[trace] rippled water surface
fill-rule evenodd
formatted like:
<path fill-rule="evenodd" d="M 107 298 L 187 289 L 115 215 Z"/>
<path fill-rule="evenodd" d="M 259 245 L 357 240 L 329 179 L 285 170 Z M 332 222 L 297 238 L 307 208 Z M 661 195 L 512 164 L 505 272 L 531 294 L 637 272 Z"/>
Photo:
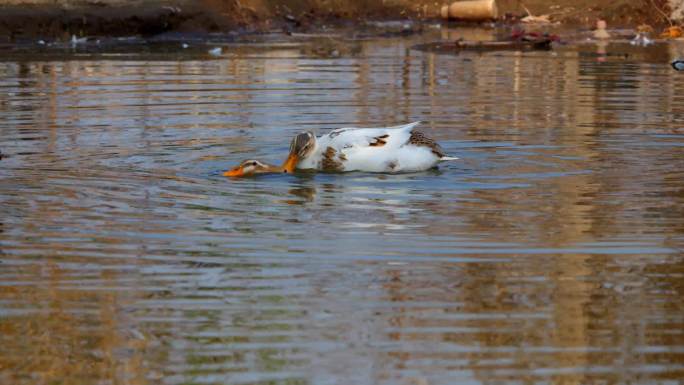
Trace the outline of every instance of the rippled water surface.
<path fill-rule="evenodd" d="M 669 68 L 668 61 L 684 52 L 676 42 L 637 49 L 626 44 L 565 46 L 552 51 L 437 54 L 410 49 L 430 36 L 421 36 L 332 42 L 325 38 L 284 44 L 226 45 L 222 57 L 209 57 L 203 48 L 180 48 L 12 53 L 0 59 L 0 320 L 0 382 L 8 384 L 458 384 L 682 383 L 684 364 L 684 75 Z M 350 174 L 277 175 L 233 181 L 219 173 L 247 157 L 282 162 L 291 137 L 304 129 L 324 133 L 343 126 L 384 126 L 416 121 L 451 154 L 462 159 L 425 173 L 400 175 Z"/>

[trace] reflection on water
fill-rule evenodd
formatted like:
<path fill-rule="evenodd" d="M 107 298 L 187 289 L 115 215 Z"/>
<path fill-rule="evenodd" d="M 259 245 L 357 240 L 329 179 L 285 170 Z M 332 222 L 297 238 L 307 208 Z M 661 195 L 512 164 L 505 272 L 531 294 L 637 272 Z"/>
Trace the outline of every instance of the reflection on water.
<path fill-rule="evenodd" d="M 684 108 L 684 78 L 666 64 L 682 50 L 676 43 L 643 49 L 609 45 L 570 47 L 550 52 L 437 55 L 409 49 L 422 37 L 345 43 L 340 47 L 230 47 L 219 61 L 179 55 L 129 54 L 125 57 L 17 56 L 0 64 L 0 230 L 0 382 L 16 384 L 54 383 L 179 384 L 269 383 L 308 384 L 599 383 L 679 383 L 684 376 Z M 347 125 L 390 125 L 417 120 L 459 161 L 430 172 L 406 175 L 336 174 L 273 175 L 229 182 L 219 172 L 250 155 L 280 162 L 294 133 L 306 129 L 321 132 Z"/>

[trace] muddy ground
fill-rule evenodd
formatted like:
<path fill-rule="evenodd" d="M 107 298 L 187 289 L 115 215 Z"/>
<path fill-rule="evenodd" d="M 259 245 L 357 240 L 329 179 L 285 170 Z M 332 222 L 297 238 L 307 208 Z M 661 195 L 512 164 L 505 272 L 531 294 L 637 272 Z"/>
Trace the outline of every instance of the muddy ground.
<path fill-rule="evenodd" d="M 147 36 L 170 32 L 193 33 L 282 31 L 287 32 L 309 32 L 327 25 L 350 24 L 365 20 L 410 19 L 439 19 L 439 11 L 444 2 L 417 0 L 233 0 L 141 0 L 134 1 L 115 0 L 0 0 L 0 43 L 39 37 L 68 39 L 72 36 L 125 36 L 138 35 Z M 668 11 L 665 0 L 564 0 L 556 1 L 534 0 L 498 0 L 499 8 L 506 19 L 514 21 L 530 12 L 535 15 L 550 14 L 553 21 L 590 28 L 598 18 L 606 19 L 610 26 L 633 27 L 645 23 L 657 27 L 666 25 Z"/>

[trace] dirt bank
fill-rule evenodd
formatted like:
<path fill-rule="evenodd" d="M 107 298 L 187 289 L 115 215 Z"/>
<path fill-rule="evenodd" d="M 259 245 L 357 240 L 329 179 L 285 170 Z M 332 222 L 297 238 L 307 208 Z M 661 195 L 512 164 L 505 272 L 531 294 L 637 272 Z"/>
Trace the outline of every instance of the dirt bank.
<path fill-rule="evenodd" d="M 261 31 L 279 29 L 286 31 L 308 30 L 317 28 L 325 24 L 350 23 L 365 19 L 388 19 L 411 18 L 425 19 L 438 18 L 440 8 L 446 1 L 408 0 L 220 0 L 71 0 L 0 0 L 0 41 L 10 41 L 40 37 L 50 37 L 66 39 L 73 35 L 110 35 L 119 36 L 142 35 L 147 36 L 172 31 L 195 33 L 242 31 Z M 564 0 L 551 2 L 542 0 L 499 0 L 499 7 L 502 13 L 523 16 L 527 14 L 527 10 L 535 15 L 550 14 L 554 20 L 561 22 L 589 26 L 598 18 L 607 19 L 611 25 L 634 26 L 644 23 L 659 25 L 667 23 L 661 12 L 667 12 L 666 0 Z"/>

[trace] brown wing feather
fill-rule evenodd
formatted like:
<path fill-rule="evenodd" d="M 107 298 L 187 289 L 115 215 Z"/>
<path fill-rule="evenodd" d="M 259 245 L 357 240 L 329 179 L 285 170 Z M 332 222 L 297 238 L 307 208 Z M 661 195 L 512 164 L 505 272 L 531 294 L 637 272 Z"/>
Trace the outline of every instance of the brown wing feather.
<path fill-rule="evenodd" d="M 331 147 L 327 147 L 325 152 L 323 152 L 322 161 L 322 170 L 332 172 L 338 172 L 343 170 L 343 166 L 342 162 L 346 161 L 346 157 L 342 154 L 339 154 L 338 159 L 336 159 L 337 151 Z"/>
<path fill-rule="evenodd" d="M 373 137 L 371 142 L 369 142 L 369 146 L 376 147 L 380 147 L 385 145 L 386 144 L 386 140 L 389 136 L 389 134 L 384 134 L 384 135 Z"/>
<path fill-rule="evenodd" d="M 417 146 L 424 147 L 428 147 L 434 154 L 440 158 L 445 157 L 446 154 L 441 147 L 432 139 L 428 137 L 423 133 L 419 131 L 413 130 L 407 144 L 411 144 Z"/>

